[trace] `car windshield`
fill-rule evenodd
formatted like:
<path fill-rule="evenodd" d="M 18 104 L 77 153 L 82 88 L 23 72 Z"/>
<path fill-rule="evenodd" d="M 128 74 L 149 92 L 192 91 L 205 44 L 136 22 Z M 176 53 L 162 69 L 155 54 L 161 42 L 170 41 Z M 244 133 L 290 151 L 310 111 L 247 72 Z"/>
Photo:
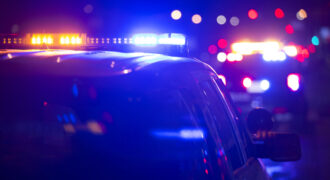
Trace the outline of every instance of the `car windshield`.
<path fill-rule="evenodd" d="M 49 177 L 49 173 L 58 178 L 65 176 L 76 178 L 110 178 L 123 179 L 131 178 L 140 179 L 137 177 L 156 179 L 170 178 L 175 179 L 195 179 L 206 177 L 204 152 L 209 148 L 205 140 L 207 135 L 203 124 L 197 114 L 191 110 L 179 89 L 164 88 L 156 81 L 144 81 L 122 77 L 102 78 L 36 77 L 7 77 L 1 79 L 1 83 L 7 85 L 1 89 L 0 128 L 2 143 L 11 142 L 7 144 L 1 144 L 0 159 L 2 169 L 6 170 L 2 177 Z M 81 169 L 89 169 L 85 172 L 81 172 Z"/>

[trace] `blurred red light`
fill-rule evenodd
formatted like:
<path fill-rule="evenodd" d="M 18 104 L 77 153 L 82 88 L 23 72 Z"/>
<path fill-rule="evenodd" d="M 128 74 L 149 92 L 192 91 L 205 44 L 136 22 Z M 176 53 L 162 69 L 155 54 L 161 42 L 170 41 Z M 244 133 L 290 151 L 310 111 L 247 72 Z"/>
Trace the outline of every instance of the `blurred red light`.
<path fill-rule="evenodd" d="M 303 49 L 301 53 L 304 58 L 309 58 L 309 53 L 307 49 Z"/>
<path fill-rule="evenodd" d="M 210 45 L 208 48 L 208 52 L 211 54 L 216 54 L 218 50 L 218 49 L 216 45 Z"/>
<path fill-rule="evenodd" d="M 278 8 L 275 10 L 275 17 L 279 19 L 283 18 L 284 17 L 284 13 L 282 9 Z"/>
<path fill-rule="evenodd" d="M 223 49 L 226 48 L 227 44 L 227 41 L 224 39 L 219 39 L 218 43 L 218 47 Z"/>
<path fill-rule="evenodd" d="M 252 86 L 252 82 L 251 78 L 247 77 L 245 77 L 242 82 L 243 86 L 246 88 L 250 88 Z"/>
<path fill-rule="evenodd" d="M 289 34 L 293 34 L 294 33 L 294 29 L 293 29 L 292 25 L 288 24 L 285 28 L 285 31 Z"/>
<path fill-rule="evenodd" d="M 257 11 L 253 9 L 250 9 L 248 12 L 248 17 L 253 20 L 256 19 L 257 19 L 258 15 Z"/>
<path fill-rule="evenodd" d="M 316 49 L 314 45 L 312 44 L 311 43 L 308 47 L 308 51 L 311 53 L 315 53 L 316 51 Z"/>
<path fill-rule="evenodd" d="M 296 59 L 300 62 L 304 62 L 304 58 L 302 54 L 298 54 L 296 57 Z"/>

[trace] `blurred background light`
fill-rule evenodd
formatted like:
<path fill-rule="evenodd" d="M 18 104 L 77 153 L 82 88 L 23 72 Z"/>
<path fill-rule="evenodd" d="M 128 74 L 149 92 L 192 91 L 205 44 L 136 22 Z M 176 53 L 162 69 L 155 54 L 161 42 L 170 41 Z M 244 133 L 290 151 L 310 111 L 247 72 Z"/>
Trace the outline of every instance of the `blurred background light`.
<path fill-rule="evenodd" d="M 316 47 L 312 44 L 311 43 L 308 47 L 308 51 L 311 53 L 315 53 L 316 51 Z"/>
<path fill-rule="evenodd" d="M 298 52 L 297 48 L 293 45 L 288 45 L 290 46 L 285 46 L 283 49 L 284 51 L 288 56 L 293 57 L 297 56 Z"/>
<path fill-rule="evenodd" d="M 234 62 L 236 59 L 236 55 L 233 53 L 229 53 L 227 56 L 227 60 L 230 62 Z"/>
<path fill-rule="evenodd" d="M 227 57 L 226 53 L 222 52 L 219 52 L 217 56 L 217 60 L 220 62 L 225 62 Z"/>
<path fill-rule="evenodd" d="M 248 17 L 253 20 L 257 19 L 258 15 L 257 11 L 253 9 L 250 9 L 248 12 Z"/>
<path fill-rule="evenodd" d="M 277 8 L 274 13 L 276 18 L 281 19 L 282 17 L 283 19 L 285 15 L 282 9 L 278 8 Z"/>
<path fill-rule="evenodd" d="M 286 60 L 286 56 L 284 52 L 273 52 L 269 51 L 271 52 L 267 52 L 263 54 L 263 59 L 266 61 L 282 61 Z"/>
<path fill-rule="evenodd" d="M 299 89 L 300 83 L 300 75 L 298 74 L 289 74 L 287 78 L 287 86 L 293 91 L 297 91 Z"/>
<path fill-rule="evenodd" d="M 270 85 L 270 82 L 269 81 L 264 79 L 264 81 L 263 79 L 260 83 L 260 88 L 265 91 L 269 89 Z"/>
<path fill-rule="evenodd" d="M 289 34 L 293 34 L 294 33 L 294 29 L 293 29 L 292 25 L 288 24 L 285 28 L 285 31 Z"/>
<path fill-rule="evenodd" d="M 296 16 L 298 20 L 303 20 L 307 18 L 307 13 L 304 9 L 300 9 L 297 13 Z"/>
<path fill-rule="evenodd" d="M 250 88 L 252 86 L 252 82 L 251 78 L 247 77 L 245 77 L 242 82 L 242 85 L 246 88 Z"/>
<path fill-rule="evenodd" d="M 179 20 L 182 16 L 182 15 L 181 11 L 177 10 L 173 10 L 171 14 L 172 19 L 175 20 Z"/>
<path fill-rule="evenodd" d="M 226 79 L 224 75 L 219 74 L 218 76 L 220 80 L 221 79 L 224 85 L 226 85 Z"/>
<path fill-rule="evenodd" d="M 222 15 L 219 15 L 216 20 L 217 20 L 217 23 L 221 25 L 222 25 L 226 23 L 226 17 Z"/>
<path fill-rule="evenodd" d="M 202 19 L 202 17 L 198 14 L 196 14 L 192 16 L 192 21 L 194 24 L 198 24 L 201 23 Z"/>
<path fill-rule="evenodd" d="M 234 16 L 235 17 L 231 17 L 230 20 L 230 24 L 233 26 L 238 26 L 239 24 L 239 18 Z"/>
<path fill-rule="evenodd" d="M 319 38 L 317 36 L 313 36 L 311 40 L 312 44 L 316 46 L 320 45 L 319 44 Z"/>
<path fill-rule="evenodd" d="M 218 43 L 218 47 L 223 49 L 227 47 L 227 41 L 224 39 L 219 39 L 217 45 Z"/>
<path fill-rule="evenodd" d="M 211 54 L 216 54 L 218 50 L 218 49 L 216 45 L 210 45 L 208 48 L 208 52 Z"/>
<path fill-rule="evenodd" d="M 147 34 L 137 34 L 133 35 L 132 40 L 133 40 L 133 44 L 140 46 L 155 46 L 157 43 L 157 35 L 155 34 L 151 34 L 145 33 Z"/>

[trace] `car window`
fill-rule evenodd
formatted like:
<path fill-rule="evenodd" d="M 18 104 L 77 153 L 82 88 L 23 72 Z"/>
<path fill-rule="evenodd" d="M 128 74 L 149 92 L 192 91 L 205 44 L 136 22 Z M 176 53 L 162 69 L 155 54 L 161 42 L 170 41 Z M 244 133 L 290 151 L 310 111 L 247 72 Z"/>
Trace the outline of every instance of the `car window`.
<path fill-rule="evenodd" d="M 199 83 L 206 102 L 207 102 L 206 113 L 209 118 L 209 122 L 211 120 L 215 127 L 214 128 L 218 131 L 221 138 L 221 143 L 228 158 L 229 164 L 231 165 L 232 171 L 240 167 L 244 164 L 243 156 L 242 152 L 237 135 L 233 126 L 230 115 L 226 108 L 226 104 L 224 104 L 214 86 L 213 82 L 210 78 L 209 80 L 202 81 Z"/>
<path fill-rule="evenodd" d="M 2 104 L 4 108 L 0 110 L 0 132 L 1 136 L 0 167 L 5 173 L 0 175 L 6 179 L 14 175 L 18 177 L 47 177 L 47 174 L 52 174 L 54 178 L 66 175 L 74 179 L 78 178 L 101 179 L 106 178 L 127 179 L 210 179 L 215 172 L 210 164 L 212 151 L 207 141 L 208 133 L 204 125 L 203 121 L 191 107 L 191 102 L 184 97 L 181 90 L 171 88 L 165 89 L 148 81 L 150 85 L 135 87 L 128 86 L 123 88 L 122 79 L 114 80 L 103 78 L 33 78 L 27 78 L 0 79 L 7 86 L 1 89 Z M 79 171 L 85 168 L 89 171 Z"/>

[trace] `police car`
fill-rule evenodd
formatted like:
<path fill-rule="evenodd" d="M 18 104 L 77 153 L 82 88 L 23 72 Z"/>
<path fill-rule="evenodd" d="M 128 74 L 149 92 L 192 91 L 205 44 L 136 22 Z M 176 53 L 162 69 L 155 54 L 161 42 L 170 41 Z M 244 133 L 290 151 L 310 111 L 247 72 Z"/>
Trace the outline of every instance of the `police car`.
<path fill-rule="evenodd" d="M 30 35 L 21 39 L 22 45 L 20 50 L 7 48 L 0 51 L 0 81 L 1 85 L 0 132 L 0 179 L 175 179 L 270 179 L 258 158 L 269 158 L 276 161 L 285 161 L 298 160 L 300 156 L 299 138 L 293 134 L 280 134 L 271 132 L 272 122 L 271 114 L 262 109 L 253 110 L 246 121 L 240 120 L 224 86 L 214 70 L 206 64 L 196 59 L 170 56 L 153 53 L 133 53 L 104 50 L 83 50 L 82 45 L 92 42 L 91 38 L 78 36 L 65 38 L 58 35 L 36 35 L 36 37 Z M 144 39 L 140 37 L 140 42 L 159 43 L 159 37 L 149 36 Z M 65 45 L 62 50 L 46 49 L 57 43 Z M 167 45 L 177 41 L 167 35 Z M 8 46 L 9 38 L 5 37 L 3 46 Z M 15 36 L 17 45 L 20 38 Z M 102 44 L 102 39 L 98 39 L 98 43 Z M 133 38 L 132 43 L 139 42 Z M 15 41 L 10 37 L 10 43 Z M 106 37 L 103 42 L 107 43 Z M 116 41 L 109 39 L 112 43 Z"/>

